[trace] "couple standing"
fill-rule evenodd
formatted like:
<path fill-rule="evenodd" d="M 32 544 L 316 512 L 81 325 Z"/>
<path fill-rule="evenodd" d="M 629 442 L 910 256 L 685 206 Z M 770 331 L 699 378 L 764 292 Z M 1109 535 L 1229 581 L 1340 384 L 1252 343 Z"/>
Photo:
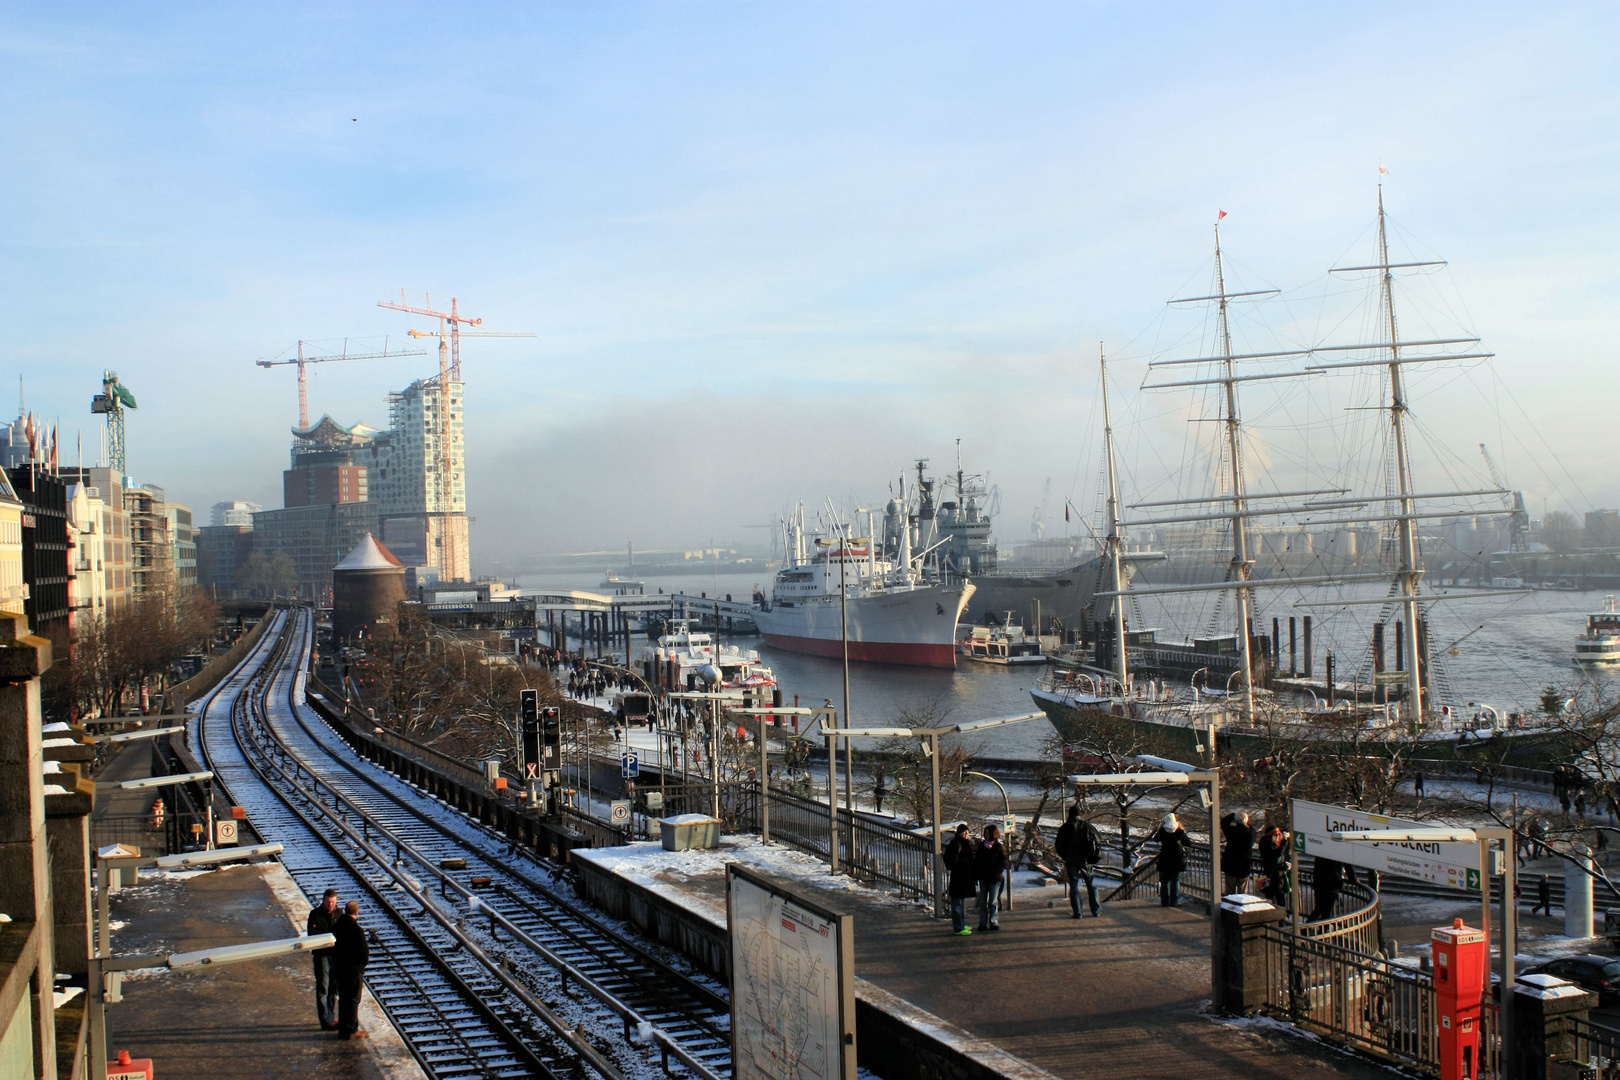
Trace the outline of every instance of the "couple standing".
<path fill-rule="evenodd" d="M 366 1038 L 369 1033 L 359 1028 L 358 1014 L 365 967 L 369 961 L 369 948 L 365 933 L 358 923 L 359 902 L 350 900 L 340 912 L 337 889 L 328 888 L 321 904 L 310 911 L 306 931 L 310 935 L 332 933 L 336 939 L 333 947 L 313 951 L 317 1013 L 321 1031 L 336 1030 L 341 1038 Z"/>
<path fill-rule="evenodd" d="M 948 888 L 954 934 L 967 937 L 973 932 L 966 924 L 966 900 L 978 895 L 979 931 L 999 931 L 999 903 L 1009 856 L 1000 840 L 1000 829 L 994 824 L 985 826 L 981 841 L 975 841 L 967 824 L 958 824 L 955 836 L 942 855 L 949 873 Z"/>

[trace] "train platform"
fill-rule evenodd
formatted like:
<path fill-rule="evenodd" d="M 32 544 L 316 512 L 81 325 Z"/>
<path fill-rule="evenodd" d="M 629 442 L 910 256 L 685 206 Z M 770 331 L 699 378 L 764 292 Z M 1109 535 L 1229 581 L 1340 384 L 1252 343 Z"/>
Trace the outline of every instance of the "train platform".
<path fill-rule="evenodd" d="M 426 1075 L 368 992 L 362 1002 L 361 1025 L 371 1037 L 346 1041 L 319 1029 L 315 1014 L 312 965 L 307 955 L 174 972 L 162 968 L 130 973 L 125 977 L 122 1002 L 108 1006 L 109 1054 L 128 1049 L 134 1058 L 151 1058 L 156 1076 L 267 1080 L 424 1080 Z M 288 937 L 303 931 L 309 905 L 280 863 L 269 862 L 176 873 L 144 873 L 139 884 L 111 894 L 112 947 L 116 954 L 174 952 Z"/>
<path fill-rule="evenodd" d="M 862 1008 L 884 1008 L 918 1031 L 932 1031 L 978 1061 L 967 1072 L 1024 1078 L 1219 1078 L 1388 1077 L 1389 1069 L 1265 1020 L 1227 1021 L 1209 1015 L 1211 977 L 1208 920 L 1193 904 L 1165 910 L 1153 898 L 1105 905 L 1100 918 L 1072 919 L 1061 886 L 1034 884 L 1037 876 L 1020 874 L 1013 909 L 1000 914 L 1001 931 L 957 937 L 923 905 L 829 874 L 825 862 L 751 837 L 727 837 L 716 851 L 665 852 L 658 843 L 572 852 L 584 896 L 703 962 L 700 954 L 722 948 L 725 938 L 725 862 L 738 861 L 794 883 L 824 902 L 855 914 L 857 998 Z"/>

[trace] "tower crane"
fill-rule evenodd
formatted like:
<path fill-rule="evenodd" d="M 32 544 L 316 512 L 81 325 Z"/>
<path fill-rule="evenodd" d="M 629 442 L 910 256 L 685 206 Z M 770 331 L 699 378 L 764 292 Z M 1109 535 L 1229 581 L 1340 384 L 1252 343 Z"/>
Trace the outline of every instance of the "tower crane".
<path fill-rule="evenodd" d="M 121 480 L 127 475 L 124 410 L 138 408 L 134 395 L 120 382 L 116 371 L 104 370 L 102 393 L 94 396 L 91 405 L 91 413 L 107 415 L 109 466 Z"/>
<path fill-rule="evenodd" d="M 452 297 L 448 311 L 434 309 L 430 295 L 425 295 L 424 306 L 416 306 L 410 303 L 403 288 L 400 301 L 385 300 L 378 303 L 379 307 L 439 319 L 438 330 L 409 330 L 411 338 L 438 337 L 439 374 L 426 383 L 438 389 L 438 464 L 439 512 L 450 513 L 453 493 L 454 466 L 449 434 L 450 422 L 450 385 L 461 381 L 460 358 L 460 337 L 536 337 L 536 333 L 464 330 L 463 326 L 476 327 L 482 325 L 482 319 L 461 315 L 457 297 Z M 453 575 L 457 564 L 454 529 L 446 529 L 442 547 L 444 554 L 440 568 L 447 578 Z"/>
<path fill-rule="evenodd" d="M 1504 507 L 1510 511 L 1509 538 L 1509 552 L 1522 553 L 1528 550 L 1527 538 L 1529 522 L 1528 513 L 1522 492 L 1515 490 L 1503 495 Z M 1510 490 L 1484 443 L 1480 443 L 1479 447 L 1490 477 L 1497 488 L 1506 492 Z"/>
<path fill-rule="evenodd" d="M 336 355 L 305 355 L 306 341 L 300 340 L 296 344 L 297 354 L 295 358 L 272 360 L 255 360 L 256 364 L 267 369 L 277 366 L 297 364 L 299 407 L 299 430 L 305 430 L 309 427 L 306 365 L 325 362 L 368 359 L 375 359 L 426 355 L 426 350 L 416 349 L 389 352 L 386 337 L 383 352 L 348 354 L 348 338 L 344 342 L 343 352 Z"/>

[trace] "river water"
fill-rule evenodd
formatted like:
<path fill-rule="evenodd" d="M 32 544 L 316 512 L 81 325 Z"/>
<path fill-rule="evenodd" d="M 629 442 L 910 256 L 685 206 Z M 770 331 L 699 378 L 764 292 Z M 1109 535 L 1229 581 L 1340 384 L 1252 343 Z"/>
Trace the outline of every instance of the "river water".
<path fill-rule="evenodd" d="M 1586 615 L 1602 607 L 1601 593 L 1538 591 L 1430 605 L 1432 645 L 1452 692 L 1441 704 L 1487 703 L 1505 710 L 1535 709 L 1546 685 L 1573 693 L 1587 676 L 1570 663 L 1575 639 L 1584 632 Z M 1005 668 L 964 661 L 956 671 L 857 664 L 850 665 L 850 712 L 856 726 L 889 724 L 900 710 L 931 711 L 937 720 L 958 721 L 1035 712 L 1029 692 L 1046 667 Z M 1351 590 L 1297 590 L 1285 599 L 1281 590 L 1263 590 L 1255 631 L 1269 633 L 1273 616 L 1281 619 L 1283 663 L 1287 664 L 1287 617 L 1313 616 L 1319 678 L 1323 653 L 1335 651 L 1340 682 L 1349 682 L 1366 657 L 1379 605 L 1334 605 L 1334 599 L 1382 596 Z M 1179 641 L 1208 632 L 1231 632 L 1230 598 L 1222 608 L 1209 594 L 1137 598 L 1127 612 L 1127 626 L 1158 628 L 1160 641 Z M 759 638 L 744 636 L 735 641 L 743 649 L 756 648 L 773 671 L 787 702 L 842 704 L 842 666 L 840 662 L 768 648 Z M 769 589 L 769 572 L 763 567 L 756 573 L 641 577 L 649 593 L 674 592 L 747 601 L 758 583 Z M 1044 719 L 993 730 L 974 737 L 976 753 L 992 757 L 1036 759 L 1055 731 Z M 603 592 L 601 573 L 537 574 L 521 583 L 527 589 L 574 589 Z M 1394 627 L 1388 629 L 1386 648 L 1390 668 L 1394 668 Z"/>

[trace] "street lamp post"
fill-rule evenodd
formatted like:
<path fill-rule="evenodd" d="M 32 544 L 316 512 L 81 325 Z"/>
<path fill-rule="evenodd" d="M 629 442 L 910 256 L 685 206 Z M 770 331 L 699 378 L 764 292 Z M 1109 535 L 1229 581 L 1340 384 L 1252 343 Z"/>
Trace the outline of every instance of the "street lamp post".
<path fill-rule="evenodd" d="M 827 548 L 838 545 L 840 576 L 840 607 L 843 705 L 843 721 L 846 726 L 851 725 L 850 702 L 849 647 L 847 612 L 847 590 L 846 569 L 852 544 L 864 543 L 870 545 L 872 537 L 848 538 L 847 530 L 841 527 L 839 540 L 835 542 L 822 539 L 815 540 L 818 547 Z M 846 808 L 853 812 L 852 786 L 853 764 L 852 742 L 846 742 L 846 761 L 845 802 Z"/>
<path fill-rule="evenodd" d="M 949 733 L 969 733 L 1045 717 L 1045 713 L 1037 712 L 1006 717 L 988 718 L 939 727 L 906 729 L 900 728 L 846 729 L 839 733 L 847 737 L 917 737 L 927 739 L 930 762 L 933 853 L 931 866 L 936 917 L 944 917 L 948 914 L 943 881 L 940 792 L 940 736 Z"/>
<path fill-rule="evenodd" d="M 727 711 L 749 716 L 758 721 L 759 781 L 760 785 L 759 804 L 759 815 L 762 841 L 769 843 L 770 837 L 769 811 L 770 793 L 766 736 L 766 718 L 773 716 L 813 716 L 824 710 L 801 707 L 767 706 L 755 707 L 744 706 Z"/>

